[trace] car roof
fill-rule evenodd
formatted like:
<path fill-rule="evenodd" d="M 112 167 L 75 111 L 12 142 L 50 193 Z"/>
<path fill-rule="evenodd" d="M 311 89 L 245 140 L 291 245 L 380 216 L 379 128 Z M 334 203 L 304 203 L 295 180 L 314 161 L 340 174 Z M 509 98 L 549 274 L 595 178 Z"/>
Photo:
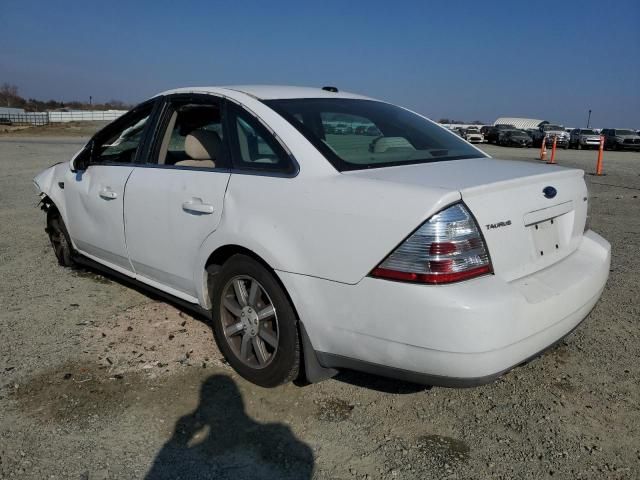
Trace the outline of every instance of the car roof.
<path fill-rule="evenodd" d="M 335 92 L 324 90 L 320 87 L 285 86 L 281 85 L 233 85 L 229 86 L 221 86 L 187 87 L 168 90 L 158 95 L 166 95 L 180 93 L 190 93 L 231 94 L 234 92 L 240 92 L 262 100 L 287 99 L 310 98 L 339 98 L 362 99 L 372 100 L 370 97 L 342 91 Z"/>

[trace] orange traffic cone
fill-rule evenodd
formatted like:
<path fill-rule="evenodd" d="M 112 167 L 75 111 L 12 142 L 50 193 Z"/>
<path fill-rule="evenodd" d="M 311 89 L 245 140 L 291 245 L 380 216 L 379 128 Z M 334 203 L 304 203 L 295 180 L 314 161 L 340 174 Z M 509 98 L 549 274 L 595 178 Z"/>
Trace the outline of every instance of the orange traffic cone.
<path fill-rule="evenodd" d="M 545 160 L 546 154 L 546 136 L 547 135 L 543 136 L 541 144 L 540 156 L 540 160 L 543 161 Z"/>
<path fill-rule="evenodd" d="M 551 157 L 548 163 L 549 164 L 555 164 L 555 158 L 557 141 L 557 137 L 555 134 L 553 137 L 553 141 L 552 148 Z"/>
<path fill-rule="evenodd" d="M 602 176 L 603 164 L 602 166 L 603 161 L 603 157 L 604 143 L 605 137 L 601 134 L 600 139 L 599 148 L 596 167 L 596 175 L 600 176 L 601 174 Z"/>

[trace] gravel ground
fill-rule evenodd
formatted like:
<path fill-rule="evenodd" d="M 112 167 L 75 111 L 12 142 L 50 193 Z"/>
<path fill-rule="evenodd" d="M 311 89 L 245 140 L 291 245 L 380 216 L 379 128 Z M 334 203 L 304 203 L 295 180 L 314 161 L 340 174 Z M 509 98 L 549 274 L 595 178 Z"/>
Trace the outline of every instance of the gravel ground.
<path fill-rule="evenodd" d="M 134 478 L 258 478 L 373 479 L 490 478 L 494 479 L 583 478 L 631 479 L 640 477 L 640 339 L 639 334 L 640 154 L 605 152 L 605 177 L 590 177 L 593 208 L 592 226 L 613 244 L 611 277 L 599 303 L 579 329 L 553 350 L 486 386 L 461 390 L 425 387 L 349 372 L 316 385 L 261 389 L 242 380 L 227 366 L 213 343 L 210 328 L 200 319 L 109 278 L 85 270 L 73 271 L 58 267 L 44 232 L 44 216 L 37 208 L 31 178 L 52 163 L 66 159 L 81 146 L 80 138 L 2 137 L 0 147 L 0 478 L 60 478 L 83 479 Z M 558 163 L 594 171 L 596 152 L 558 151 Z M 538 151 L 484 146 L 494 157 L 534 159 Z"/>

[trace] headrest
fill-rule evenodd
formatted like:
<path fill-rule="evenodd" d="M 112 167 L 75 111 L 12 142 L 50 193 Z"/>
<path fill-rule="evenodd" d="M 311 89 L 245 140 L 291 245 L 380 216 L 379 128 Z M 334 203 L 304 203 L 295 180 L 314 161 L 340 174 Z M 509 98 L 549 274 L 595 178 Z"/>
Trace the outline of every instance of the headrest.
<path fill-rule="evenodd" d="M 407 139 L 403 137 L 377 137 L 372 143 L 370 150 L 375 153 L 383 153 L 389 150 L 394 149 L 409 149 L 416 150 Z"/>
<path fill-rule="evenodd" d="M 214 160 L 218 157 L 221 145 L 221 140 L 217 132 L 203 129 L 199 129 L 191 132 L 185 137 L 185 152 L 192 160 Z"/>

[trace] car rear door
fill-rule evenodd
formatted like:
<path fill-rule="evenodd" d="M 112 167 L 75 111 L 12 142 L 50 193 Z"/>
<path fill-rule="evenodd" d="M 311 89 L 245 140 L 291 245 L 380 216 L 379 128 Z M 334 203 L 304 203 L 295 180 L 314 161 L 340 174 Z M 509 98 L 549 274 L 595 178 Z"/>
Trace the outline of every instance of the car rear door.
<path fill-rule="evenodd" d="M 155 112 L 157 101 L 155 100 L 140 105 L 98 133 L 75 161 L 76 171 L 69 171 L 64 183 L 65 200 L 68 231 L 76 249 L 86 256 L 122 273 L 133 275 L 127 252 L 124 233 L 123 212 L 125 185 L 137 163 L 145 162 L 144 153 L 145 143 Z"/>
<path fill-rule="evenodd" d="M 224 121 L 224 101 L 214 95 L 179 94 L 166 97 L 150 151 L 149 163 L 134 170 L 127 183 L 124 218 L 128 251 L 137 279 L 190 302 L 197 302 L 197 282 L 202 280 L 203 272 L 196 263 L 200 247 L 206 238 L 215 231 L 221 219 L 225 193 L 230 176 Z"/>

